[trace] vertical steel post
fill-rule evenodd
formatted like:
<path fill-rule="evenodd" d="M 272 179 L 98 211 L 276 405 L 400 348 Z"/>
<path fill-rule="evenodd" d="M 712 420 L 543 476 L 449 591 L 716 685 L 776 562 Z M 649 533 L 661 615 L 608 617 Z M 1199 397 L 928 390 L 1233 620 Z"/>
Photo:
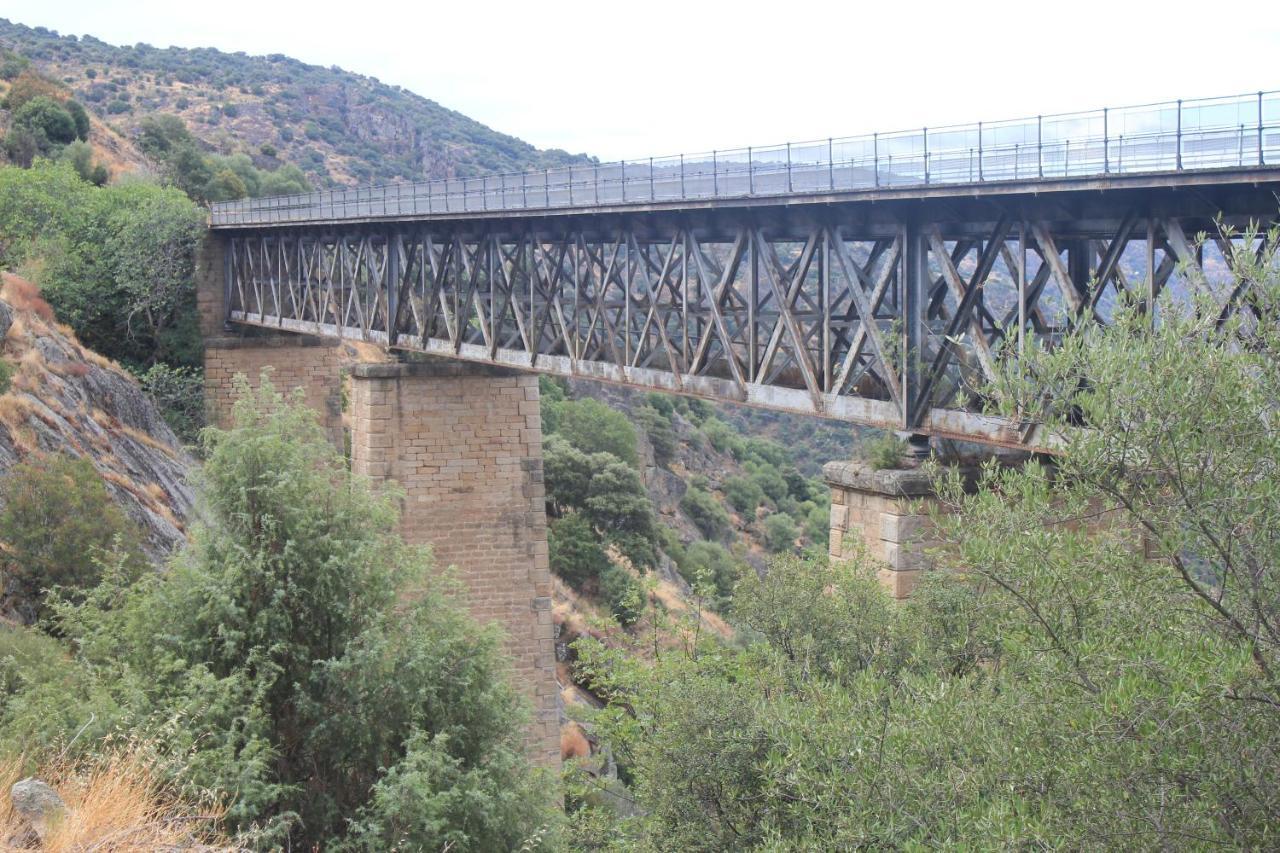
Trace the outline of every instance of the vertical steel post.
<path fill-rule="evenodd" d="M 626 160 L 620 162 L 621 188 L 621 200 L 626 203 Z"/>
<path fill-rule="evenodd" d="M 521 172 L 522 182 L 522 207 L 526 208 L 528 207 L 527 192 L 527 183 L 528 171 Z"/>
<path fill-rule="evenodd" d="M 1176 169 L 1181 171 L 1183 167 L 1182 154 L 1182 100 L 1178 98 L 1177 103 L 1176 128 Z"/>
<path fill-rule="evenodd" d="M 829 136 L 828 141 L 828 162 L 829 184 L 829 191 L 834 191 L 834 168 L 833 145 L 833 140 Z"/>
<path fill-rule="evenodd" d="M 389 346 L 395 346 L 398 335 L 399 283 L 401 268 L 399 248 L 392 232 L 385 236 L 387 256 L 385 283 L 387 290 L 387 301 L 388 311 L 386 332 Z"/>
<path fill-rule="evenodd" d="M 1025 342 L 1027 319 L 1026 285 L 1027 248 L 1026 229 L 1026 222 L 1022 220 L 1019 224 L 1018 292 L 1019 326 L 1018 343 L 1019 361 L 1025 359 L 1026 341 Z"/>
<path fill-rule="evenodd" d="M 1109 173 L 1109 112 L 1108 108 L 1103 108 L 1104 130 L 1104 174 Z"/>
<path fill-rule="evenodd" d="M 599 169 L 598 164 L 593 166 L 593 194 L 594 200 L 597 205 L 599 204 Z"/>
<path fill-rule="evenodd" d="M 900 301 L 903 319 L 902 333 L 900 337 L 902 425 L 902 429 L 911 429 L 917 425 L 926 408 L 925 401 L 914 399 L 920 384 L 919 368 L 921 360 L 921 349 L 925 335 L 925 307 L 928 297 L 928 270 L 927 244 L 918 223 L 909 221 L 901 226 L 903 254 L 900 264 Z M 874 318 L 862 318 L 865 323 L 874 322 Z"/>
<path fill-rule="evenodd" d="M 680 195 L 682 200 L 686 197 L 685 182 L 685 176 L 684 155 L 680 153 Z"/>
<path fill-rule="evenodd" d="M 550 169 L 548 168 L 544 170 L 544 193 L 545 205 L 548 209 L 550 206 L 550 198 L 549 194 L 550 190 Z"/>
<path fill-rule="evenodd" d="M 927 186 L 930 178 L 929 173 L 929 157 L 928 144 L 927 127 L 922 128 L 923 150 L 924 182 Z"/>
<path fill-rule="evenodd" d="M 718 197 L 718 172 L 717 153 L 714 149 L 712 153 L 713 157 L 713 197 Z"/>
<path fill-rule="evenodd" d="M 650 194 L 650 201 L 655 201 L 655 187 L 653 169 L 653 158 L 649 157 L 649 172 Z"/>
<path fill-rule="evenodd" d="M 748 150 L 748 167 L 749 189 L 749 195 L 754 195 L 754 168 L 753 149 L 749 145 Z"/>
<path fill-rule="evenodd" d="M 980 120 L 978 123 L 978 176 L 979 182 L 984 181 L 984 155 L 983 132 L 983 124 Z"/>
<path fill-rule="evenodd" d="M 569 206 L 572 206 L 574 202 L 573 191 L 573 167 L 571 163 L 568 167 L 568 192 Z"/>
<path fill-rule="evenodd" d="M 1043 163 L 1042 116 L 1038 115 L 1037 118 L 1037 174 L 1039 178 L 1043 178 L 1044 174 L 1043 169 Z"/>
<path fill-rule="evenodd" d="M 787 190 L 789 194 L 793 191 L 792 172 L 791 142 L 786 142 L 787 158 Z"/>
<path fill-rule="evenodd" d="M 1257 118 L 1258 116 L 1257 127 L 1258 165 L 1261 166 L 1265 165 L 1264 152 L 1263 117 L 1263 91 L 1257 92 Z"/>
<path fill-rule="evenodd" d="M 223 324 L 224 330 L 230 329 L 231 315 L 233 308 L 232 302 L 234 293 L 232 256 L 236 240 L 232 238 L 223 243 L 223 300 Z M 211 235 L 209 239 L 221 239 Z"/>
<path fill-rule="evenodd" d="M 878 154 L 878 133 L 873 133 L 873 157 L 874 179 L 874 187 L 880 187 L 878 163 L 879 161 Z"/>

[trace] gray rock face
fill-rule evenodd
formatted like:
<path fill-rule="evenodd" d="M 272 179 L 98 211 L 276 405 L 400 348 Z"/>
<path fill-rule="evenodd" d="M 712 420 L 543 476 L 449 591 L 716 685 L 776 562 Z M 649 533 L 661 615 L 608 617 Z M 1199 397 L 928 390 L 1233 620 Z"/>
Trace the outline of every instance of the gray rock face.
<path fill-rule="evenodd" d="M 29 822 L 39 838 L 43 839 L 51 826 L 66 813 L 66 805 L 55 789 L 41 780 L 29 777 L 14 784 L 10 792 L 10 798 L 14 809 Z"/>
<path fill-rule="evenodd" d="M 137 522 L 144 534 L 143 549 L 157 563 L 184 540 L 186 522 L 193 510 L 194 496 L 188 479 L 193 463 L 153 403 L 128 373 L 91 353 L 52 324 L 0 301 L 0 327 L 9 333 L 1 339 L 4 357 L 15 369 L 10 389 L 0 400 L 0 476 L 31 454 L 59 453 L 91 460 L 101 474 L 114 500 Z"/>

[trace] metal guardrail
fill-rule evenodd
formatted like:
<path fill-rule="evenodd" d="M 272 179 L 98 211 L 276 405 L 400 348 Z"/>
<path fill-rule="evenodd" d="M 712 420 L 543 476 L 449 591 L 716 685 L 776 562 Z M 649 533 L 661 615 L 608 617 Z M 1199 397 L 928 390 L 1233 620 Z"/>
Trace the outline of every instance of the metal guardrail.
<path fill-rule="evenodd" d="M 877 188 L 907 187 L 1237 167 L 1280 165 L 1280 90 L 1244 95 L 1159 103 L 1019 119 L 692 154 L 455 179 L 400 183 L 217 203 L 211 206 L 211 225 L 228 226 L 497 211 L 541 210 L 673 201 L 839 192 Z"/>

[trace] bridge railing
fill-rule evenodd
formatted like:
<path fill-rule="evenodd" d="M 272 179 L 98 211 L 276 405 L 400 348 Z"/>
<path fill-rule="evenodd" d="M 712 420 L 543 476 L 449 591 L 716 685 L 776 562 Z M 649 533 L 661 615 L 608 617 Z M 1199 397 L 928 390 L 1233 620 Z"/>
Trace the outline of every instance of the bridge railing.
<path fill-rule="evenodd" d="M 1029 118 L 689 154 L 521 172 L 362 187 L 212 204 L 211 219 L 213 225 L 245 225 L 512 210 L 537 210 L 691 200 L 835 192 L 867 189 L 1238 167 L 1280 165 L 1280 90 L 1206 99 L 1167 102 Z"/>

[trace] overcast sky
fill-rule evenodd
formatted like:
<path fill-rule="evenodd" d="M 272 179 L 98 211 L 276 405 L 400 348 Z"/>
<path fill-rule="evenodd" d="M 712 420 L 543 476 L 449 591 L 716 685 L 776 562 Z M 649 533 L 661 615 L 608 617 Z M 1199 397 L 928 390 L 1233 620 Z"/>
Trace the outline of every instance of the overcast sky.
<path fill-rule="evenodd" d="M 253 54 L 282 53 L 319 65 L 335 65 L 400 85 L 540 147 L 558 147 L 614 159 L 851 134 L 1280 88 L 1280 16 L 1268 2 L 1232 7 L 1164 1 L 966 2 L 781 0 L 727 3 L 657 0 L 625 4 L 505 0 L 294 2 L 216 0 L 211 3 L 176 0 L 3 0 L 0 17 L 119 44 L 207 46 Z"/>

